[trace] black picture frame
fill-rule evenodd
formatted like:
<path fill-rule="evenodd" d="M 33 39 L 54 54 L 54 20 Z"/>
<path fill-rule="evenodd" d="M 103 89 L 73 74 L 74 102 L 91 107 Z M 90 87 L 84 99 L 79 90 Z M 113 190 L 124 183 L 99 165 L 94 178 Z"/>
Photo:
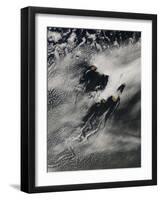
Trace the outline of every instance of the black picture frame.
<path fill-rule="evenodd" d="M 49 192 L 53 192 L 73 190 L 98 189 L 105 188 L 128 187 L 134 186 L 138 186 L 157 185 L 157 15 L 151 14 L 128 13 L 118 12 L 113 12 L 90 10 L 61 9 L 59 8 L 31 7 L 21 8 L 21 190 L 28 193 Z M 115 18 L 130 19 L 147 20 L 152 20 L 152 179 L 148 180 L 127 181 L 121 182 L 93 183 L 89 184 L 66 185 L 54 186 L 48 186 L 36 187 L 35 184 L 35 117 L 35 91 L 36 93 L 35 84 L 35 15 L 39 13 L 40 14 L 58 14 L 63 15 L 82 16 L 100 17 Z"/>

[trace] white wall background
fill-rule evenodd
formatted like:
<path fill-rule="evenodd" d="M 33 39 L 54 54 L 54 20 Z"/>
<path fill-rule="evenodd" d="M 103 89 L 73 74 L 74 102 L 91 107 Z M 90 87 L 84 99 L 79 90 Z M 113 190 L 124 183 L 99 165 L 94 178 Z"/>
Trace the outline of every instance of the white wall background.
<path fill-rule="evenodd" d="M 161 15 L 161 9 L 160 0 L 117 0 L 100 0 L 96 1 L 92 0 L 47 0 L 2 0 L 0 7 L 0 69 L 0 127 L 1 131 L 0 144 L 0 199 L 22 199 L 26 200 L 33 199 L 48 199 L 63 200 L 61 199 L 71 200 L 76 198 L 77 200 L 82 199 L 120 199 L 129 200 L 144 199 L 149 200 L 153 199 L 157 200 L 160 199 L 161 193 L 161 176 L 160 172 L 161 162 L 158 155 L 158 186 L 139 187 L 115 189 L 85 191 L 67 192 L 56 193 L 36 194 L 26 194 L 19 191 L 19 183 L 20 177 L 19 173 L 20 169 L 20 8 L 31 5 L 32 6 L 60 7 L 65 8 L 90 9 L 132 12 L 153 13 L 158 14 L 158 80 L 161 75 L 161 71 L 159 68 L 159 64 L 160 60 L 159 55 L 161 51 L 161 36 L 161 27 L 159 26 Z M 161 129 L 160 118 L 161 120 L 160 103 L 158 106 L 158 153 L 160 156 L 161 148 L 160 131 Z M 161 101 L 161 93 L 158 93 L 158 103 Z M 158 81 L 158 86 L 161 85 L 161 77 Z"/>

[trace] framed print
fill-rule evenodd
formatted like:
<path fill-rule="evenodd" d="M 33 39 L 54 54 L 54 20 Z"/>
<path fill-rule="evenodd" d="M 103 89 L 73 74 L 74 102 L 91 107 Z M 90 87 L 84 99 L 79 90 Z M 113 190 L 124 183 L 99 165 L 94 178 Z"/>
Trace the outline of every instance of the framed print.
<path fill-rule="evenodd" d="M 157 16 L 153 14 L 144 14 L 98 11 L 51 8 L 33 7 L 21 8 L 21 190 L 29 193 L 108 188 L 153 185 L 157 185 Z"/>

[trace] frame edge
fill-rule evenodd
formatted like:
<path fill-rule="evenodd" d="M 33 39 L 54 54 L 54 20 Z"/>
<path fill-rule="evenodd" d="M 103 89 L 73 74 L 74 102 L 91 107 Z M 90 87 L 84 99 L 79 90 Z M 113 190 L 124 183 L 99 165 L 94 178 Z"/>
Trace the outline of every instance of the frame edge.
<path fill-rule="evenodd" d="M 28 192 L 29 188 L 28 171 L 28 8 L 24 8 L 22 9 L 21 10 L 21 191 Z"/>

